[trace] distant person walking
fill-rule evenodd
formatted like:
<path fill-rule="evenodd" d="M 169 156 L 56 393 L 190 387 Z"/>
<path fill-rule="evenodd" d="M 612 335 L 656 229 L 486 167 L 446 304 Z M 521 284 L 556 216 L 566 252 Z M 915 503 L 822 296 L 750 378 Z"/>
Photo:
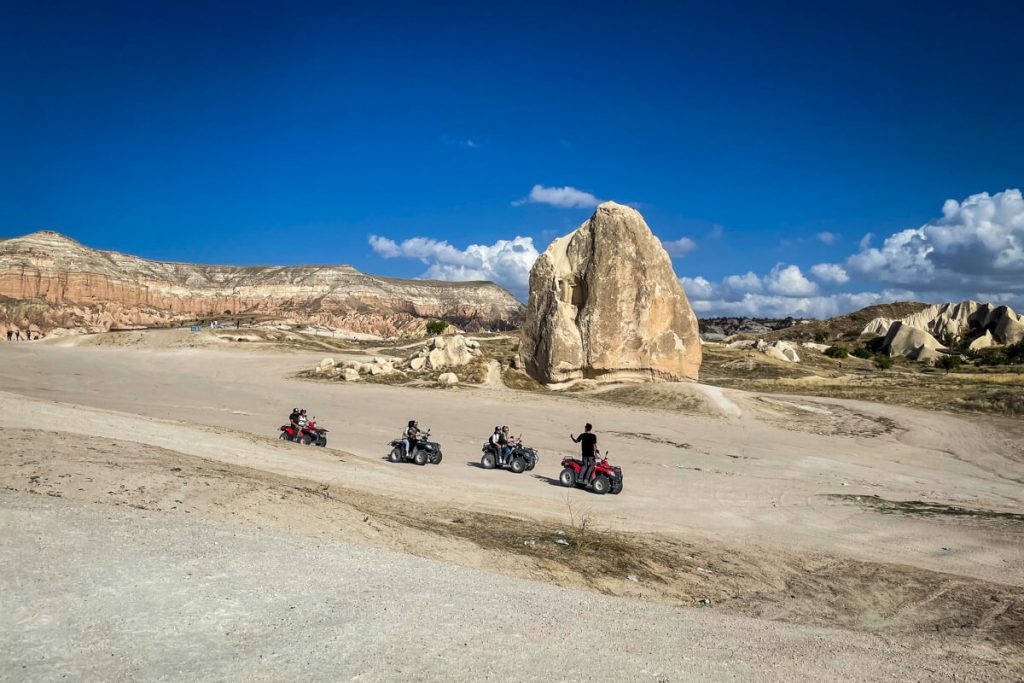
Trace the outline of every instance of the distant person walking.
<path fill-rule="evenodd" d="M 16 342 L 21 340 L 21 336 L 20 329 L 19 329 L 15 331 Z"/>
<path fill-rule="evenodd" d="M 13 330 L 8 329 L 6 333 L 7 339 L 8 342 L 12 341 L 13 334 Z"/>

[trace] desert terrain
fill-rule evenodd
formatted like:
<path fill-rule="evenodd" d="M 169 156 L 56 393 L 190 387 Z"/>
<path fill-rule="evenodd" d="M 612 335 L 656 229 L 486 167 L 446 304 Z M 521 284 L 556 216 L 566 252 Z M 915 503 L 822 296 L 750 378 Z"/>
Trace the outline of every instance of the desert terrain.
<path fill-rule="evenodd" d="M 696 383 L 614 386 L 560 393 L 512 389 L 494 372 L 451 388 L 311 380 L 308 371 L 324 357 L 358 360 L 392 351 L 364 343 L 307 339 L 285 343 L 241 343 L 209 331 L 148 330 L 0 344 L 0 490 L 2 534 L 0 645 L 4 679 L 111 678 L 283 679 L 314 670 L 327 679 L 579 680 L 605 674 L 620 680 L 755 679 L 1017 680 L 1024 672 L 1024 429 L 1009 417 L 947 412 L 822 396 L 770 393 Z M 624 468 L 625 491 L 617 497 L 559 486 L 560 457 L 577 451 L 568 438 L 591 421 L 610 460 Z M 495 424 L 507 424 L 541 453 L 538 468 L 522 475 L 479 468 L 480 447 Z M 386 463 L 387 444 L 410 418 L 431 429 L 445 449 L 441 465 Z M 281 442 L 276 431 L 293 406 L 304 406 L 331 432 L 325 449 Z"/>

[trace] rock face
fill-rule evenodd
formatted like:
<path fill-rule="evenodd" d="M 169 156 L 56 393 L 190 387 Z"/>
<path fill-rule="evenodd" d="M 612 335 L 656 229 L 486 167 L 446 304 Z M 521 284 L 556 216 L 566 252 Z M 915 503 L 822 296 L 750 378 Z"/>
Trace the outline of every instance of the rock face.
<path fill-rule="evenodd" d="M 443 319 L 463 329 L 511 329 L 521 324 L 525 309 L 509 292 L 489 282 L 444 282 L 393 279 L 364 274 L 349 266 L 256 267 L 212 266 L 152 261 L 114 252 L 93 250 L 55 232 L 39 232 L 24 237 L 0 240 L 0 321 L 26 329 L 31 322 L 46 331 L 57 327 L 102 332 L 112 328 L 164 324 L 201 317 L 228 318 L 239 313 L 291 324 L 301 324 L 376 336 L 421 335 L 428 319 Z"/>
<path fill-rule="evenodd" d="M 697 378 L 701 361 L 698 323 L 665 250 L 636 210 L 608 201 L 598 206 L 593 216 L 572 233 L 554 241 L 531 269 L 529 304 L 520 347 L 521 362 L 527 373 L 542 383 L 557 386 L 583 379 L 669 381 Z"/>

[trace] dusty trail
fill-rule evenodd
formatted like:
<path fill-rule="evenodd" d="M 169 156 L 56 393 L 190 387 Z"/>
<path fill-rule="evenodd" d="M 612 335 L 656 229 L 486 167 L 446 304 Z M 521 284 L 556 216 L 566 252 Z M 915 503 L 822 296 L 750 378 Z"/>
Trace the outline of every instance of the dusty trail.
<path fill-rule="evenodd" d="M 711 595 L 717 611 L 768 617 L 764 638 L 778 646 L 796 630 L 826 624 L 880 633 L 910 649 L 898 667 L 911 661 L 925 669 L 959 666 L 975 675 L 1000 677 L 985 660 L 1018 667 L 1005 648 L 1019 634 L 1024 576 L 1024 529 L 1012 514 L 1022 512 L 1020 443 L 988 423 L 859 402 L 764 396 L 686 384 L 590 399 L 468 387 L 444 391 L 289 379 L 321 355 L 168 348 L 152 350 L 24 345 L 0 354 L 0 488 L 59 499 L 66 505 L 105 505 L 291 535 L 365 544 L 579 588 L 578 576 L 597 576 L 589 588 L 676 605 L 694 604 L 697 595 Z M 557 486 L 558 456 L 572 447 L 567 434 L 586 421 L 595 422 L 604 449 L 627 471 L 624 495 L 599 497 Z M 479 447 L 497 418 L 542 451 L 533 476 L 479 470 Z M 387 464 L 385 444 L 411 416 L 435 430 L 445 448 L 445 462 L 439 467 Z M 569 525 L 569 507 L 591 512 L 616 560 L 585 550 L 567 560 L 550 534 Z M 292 405 L 305 405 L 331 430 L 331 449 L 307 448 L 275 441 L 276 427 Z M 924 500 L 965 508 L 966 514 L 928 514 L 874 501 Z M 933 634 L 943 633 L 961 633 L 948 643 Z M 950 665 L 953 650 L 969 659 Z M 44 430 L 34 439 L 20 438 L 28 430 Z M 882 640 L 865 645 L 881 653 Z M 836 647 L 830 635 L 820 647 Z"/>

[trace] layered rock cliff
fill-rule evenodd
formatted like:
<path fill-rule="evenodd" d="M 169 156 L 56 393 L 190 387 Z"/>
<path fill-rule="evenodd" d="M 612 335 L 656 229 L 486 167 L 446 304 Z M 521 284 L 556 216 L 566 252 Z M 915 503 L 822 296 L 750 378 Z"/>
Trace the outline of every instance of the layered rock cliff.
<path fill-rule="evenodd" d="M 697 378 L 702 358 L 697 321 L 666 252 L 636 209 L 610 202 L 599 205 L 591 218 L 572 233 L 554 241 L 531 269 L 529 305 L 520 348 L 520 359 L 528 375 L 548 385 L 564 385 L 582 379 L 668 381 Z"/>
<path fill-rule="evenodd" d="M 38 232 L 23 237 L 0 240 L 0 322 L 24 328 L 34 323 L 45 331 L 60 328 L 102 331 L 119 327 L 157 325 L 206 317 L 255 316 L 261 319 L 383 336 L 420 333 L 428 319 L 444 319 L 464 329 L 507 329 L 520 325 L 525 309 L 510 293 L 490 282 L 447 282 L 386 278 L 364 274 L 349 266 L 215 266 L 153 261 L 111 251 L 94 250 L 55 232 Z"/>

